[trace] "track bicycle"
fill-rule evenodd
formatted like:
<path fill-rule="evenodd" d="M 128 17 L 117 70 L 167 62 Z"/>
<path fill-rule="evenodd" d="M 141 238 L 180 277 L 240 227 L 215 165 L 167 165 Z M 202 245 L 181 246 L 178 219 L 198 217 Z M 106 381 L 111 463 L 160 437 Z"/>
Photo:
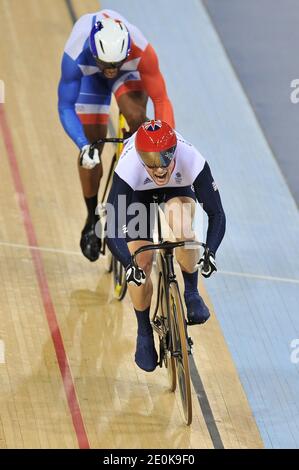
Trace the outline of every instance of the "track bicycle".
<path fill-rule="evenodd" d="M 112 143 L 116 144 L 115 152 L 111 160 L 110 166 L 108 171 L 108 175 L 101 200 L 98 206 L 101 226 L 101 236 L 102 240 L 101 249 L 101 254 L 106 255 L 105 266 L 107 272 L 112 272 L 114 287 L 114 297 L 119 301 L 123 299 L 126 293 L 127 287 L 125 270 L 122 265 L 111 253 L 107 246 L 104 231 L 106 214 L 105 205 L 110 187 L 111 187 L 114 170 L 123 148 L 124 138 L 124 130 L 126 126 L 126 122 L 124 116 L 119 111 L 118 124 L 118 130 L 117 137 L 111 137 L 99 139 L 92 144 L 92 148 L 100 144 Z"/>
<path fill-rule="evenodd" d="M 163 241 L 161 233 L 161 223 L 157 199 L 154 195 L 155 213 L 158 230 L 158 243 L 142 247 L 135 251 L 131 258 L 134 265 L 137 266 L 136 257 L 143 252 L 153 250 L 157 250 L 156 266 L 158 281 L 157 293 L 154 312 L 151 318 L 151 322 L 153 329 L 158 336 L 159 340 L 159 357 L 158 364 L 162 369 L 163 365 L 167 368 L 170 391 L 174 392 L 178 383 L 184 418 L 186 424 L 190 425 L 192 421 L 192 410 L 191 387 L 189 360 L 189 355 L 192 354 L 192 339 L 188 336 L 187 327 L 188 323 L 186 319 L 179 287 L 175 273 L 173 260 L 174 256 L 173 252 L 175 248 L 189 245 L 198 246 L 205 248 L 206 244 L 195 241 L 185 241 L 173 242 Z M 205 259 L 205 263 L 208 263 L 208 259 Z"/>

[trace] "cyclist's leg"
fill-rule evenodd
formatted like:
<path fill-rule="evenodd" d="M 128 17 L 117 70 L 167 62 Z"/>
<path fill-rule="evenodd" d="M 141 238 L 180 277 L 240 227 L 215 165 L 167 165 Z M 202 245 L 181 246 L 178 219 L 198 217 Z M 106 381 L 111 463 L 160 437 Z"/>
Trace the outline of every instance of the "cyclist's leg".
<path fill-rule="evenodd" d="M 111 98 L 111 92 L 104 79 L 97 74 L 91 76 L 83 77 L 79 96 L 76 105 L 76 111 L 82 123 L 86 136 L 91 143 L 100 138 L 106 137 L 109 114 L 109 109 Z M 78 160 L 78 169 L 82 190 L 88 213 L 84 228 L 82 229 L 80 244 L 83 254 L 91 261 L 95 261 L 99 256 L 101 245 L 100 239 L 96 234 L 96 225 L 98 221 L 98 216 L 96 212 L 98 192 L 100 180 L 102 176 L 102 165 L 100 164 L 90 170 L 81 167 Z M 100 155 L 102 151 L 103 145 L 97 147 Z"/>
<path fill-rule="evenodd" d="M 150 321 L 150 308 L 153 289 L 152 282 L 150 276 L 153 257 L 152 252 L 143 252 L 137 258 L 137 265 L 144 270 L 146 274 L 146 280 L 145 284 L 138 287 L 128 285 L 129 292 L 134 308 L 138 325 L 135 358 L 136 364 L 142 369 L 149 372 L 153 371 L 157 365 L 158 356 L 155 347 L 152 327 Z M 152 242 L 144 240 L 136 240 L 128 243 L 128 247 L 131 253 L 132 253 L 142 246 L 151 244 Z"/>
<path fill-rule="evenodd" d="M 177 241 L 186 240 L 195 240 L 196 238 L 193 228 L 193 222 L 195 214 L 196 202 L 195 195 L 190 186 L 177 188 L 167 188 L 165 191 L 165 204 L 164 211 L 165 217 Z M 181 247 L 176 249 L 176 258 L 180 265 L 183 271 L 189 272 L 191 273 L 195 271 L 195 265 L 199 258 L 199 252 L 198 248 Z"/>
<path fill-rule="evenodd" d="M 154 211 L 151 210 L 151 206 L 153 201 L 153 190 L 148 191 L 135 191 L 132 195 L 126 217 L 126 239 L 130 253 L 134 253 L 139 248 L 153 243 L 153 233 L 155 222 L 155 218 Z M 132 302 L 135 308 L 139 310 L 142 310 L 150 306 L 152 291 L 152 283 L 150 277 L 153 259 L 153 251 L 146 251 L 138 255 L 136 260 L 139 267 L 145 271 L 146 276 L 146 280 L 145 284 L 135 288 L 134 286 L 128 286 Z"/>
<path fill-rule="evenodd" d="M 152 327 L 150 323 L 150 308 L 153 289 L 152 282 L 150 277 L 153 259 L 153 252 L 150 251 L 139 254 L 137 258 L 137 265 L 144 270 L 146 274 L 146 279 L 145 284 L 138 287 L 128 285 L 129 292 L 134 308 L 137 320 L 138 327 L 135 360 L 138 366 L 147 371 L 153 371 L 157 364 L 157 353 L 155 349 Z M 135 204 L 134 211 L 134 216 L 127 215 L 127 240 L 129 251 L 133 253 L 142 246 L 152 244 L 152 233 L 154 222 L 150 208 L 150 204 L 152 200 L 151 192 L 140 191 L 136 191 L 131 202 L 143 205 L 138 208 Z M 135 214 L 137 210 L 141 216 L 137 222 Z"/>
<path fill-rule="evenodd" d="M 122 94 L 118 100 L 118 105 L 122 113 L 125 117 L 129 127 L 131 133 L 134 133 L 143 122 L 146 121 L 146 110 L 147 96 L 144 92 L 140 91 L 133 91 Z"/>
<path fill-rule="evenodd" d="M 187 308 L 187 315 L 190 323 L 203 323 L 209 318 L 210 314 L 208 309 L 198 291 L 198 270 L 194 268 L 199 258 L 199 249 L 187 247 L 186 248 L 176 248 L 176 256 L 181 268 L 185 286 L 185 290 L 184 295 Z M 177 240 L 193 240 L 196 238 L 192 226 L 195 213 L 195 204 L 194 197 L 189 188 L 180 188 L 177 195 L 168 199 L 165 205 L 165 216 Z"/>
<path fill-rule="evenodd" d="M 189 197 L 183 196 L 177 196 L 171 198 L 166 202 L 164 211 L 166 219 L 177 241 L 184 240 L 194 240 L 196 237 L 192 226 L 195 212 L 195 201 Z M 176 258 L 183 271 L 192 272 L 195 270 L 195 265 L 199 258 L 199 250 L 197 249 L 186 247 L 176 248 Z"/>
<path fill-rule="evenodd" d="M 135 132 L 138 128 L 146 119 L 146 109 L 148 97 L 143 88 L 139 73 L 137 72 L 126 72 L 115 82 L 112 88 L 113 93 L 114 93 L 120 110 L 125 117 L 131 133 Z"/>
<path fill-rule="evenodd" d="M 138 310 L 144 310 L 150 306 L 152 297 L 153 287 L 150 275 L 151 273 L 153 258 L 153 251 L 148 251 L 140 254 L 137 258 L 137 263 L 140 268 L 143 269 L 146 275 L 146 279 L 145 284 L 138 287 L 132 286 L 128 286 L 130 297 L 134 307 Z M 128 242 L 128 246 L 130 253 L 133 253 L 139 248 L 146 245 L 152 244 L 152 242 L 147 240 L 136 240 Z"/>

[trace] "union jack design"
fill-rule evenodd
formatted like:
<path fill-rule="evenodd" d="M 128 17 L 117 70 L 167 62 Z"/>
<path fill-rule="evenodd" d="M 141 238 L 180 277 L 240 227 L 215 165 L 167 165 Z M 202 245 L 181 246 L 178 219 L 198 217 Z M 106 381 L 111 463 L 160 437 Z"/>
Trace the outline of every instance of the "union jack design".
<path fill-rule="evenodd" d="M 144 129 L 150 131 L 155 131 L 161 128 L 162 126 L 162 122 L 159 120 L 151 120 L 151 121 L 144 124 Z"/>

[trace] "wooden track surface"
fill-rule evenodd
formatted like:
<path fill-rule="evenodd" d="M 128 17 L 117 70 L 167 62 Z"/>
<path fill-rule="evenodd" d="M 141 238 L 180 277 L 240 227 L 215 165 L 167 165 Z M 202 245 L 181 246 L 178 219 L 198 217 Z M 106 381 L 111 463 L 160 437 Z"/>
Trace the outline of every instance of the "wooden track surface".
<path fill-rule="evenodd" d="M 78 245 L 85 214 L 76 167 L 77 150 L 62 129 L 57 112 L 57 86 L 59 78 L 61 54 L 72 25 L 65 2 L 61 0 L 0 0 L 0 34 L 1 78 L 5 84 L 6 100 L 1 109 L 2 132 L 5 119 L 10 129 L 13 146 L 13 154 L 6 136 L 0 140 L 1 169 L 0 203 L 0 338 L 5 342 L 5 363 L 0 365 L 0 447 L 7 448 L 72 448 L 81 444 L 73 424 L 74 414 L 69 407 L 72 378 L 79 411 L 90 447 L 105 448 L 210 448 L 214 445 L 193 388 L 194 419 L 191 428 L 184 427 L 177 397 L 167 392 L 167 378 L 163 369 L 147 375 L 134 364 L 136 324 L 128 296 L 121 304 L 112 299 L 111 277 L 104 272 L 103 262 L 91 264 L 80 254 Z M 193 327 L 194 356 L 224 447 L 230 448 L 262 447 L 261 439 L 227 347 L 214 314 L 212 319 L 202 327 Z M 77 15 L 98 9 L 97 1 L 72 2 Z M 61 373 L 59 366 L 59 353 L 54 340 L 60 330 L 67 362 Z M 48 291 L 57 320 L 56 327 L 45 313 L 49 307 L 44 301 Z M 24 190 L 16 189 L 16 168 L 12 160 L 14 153 Z M 36 238 L 36 243 L 25 217 L 29 212 Z M 28 204 L 28 212 L 20 209 L 25 199 Z M 106 151 L 104 158 L 107 162 L 112 151 Z"/>

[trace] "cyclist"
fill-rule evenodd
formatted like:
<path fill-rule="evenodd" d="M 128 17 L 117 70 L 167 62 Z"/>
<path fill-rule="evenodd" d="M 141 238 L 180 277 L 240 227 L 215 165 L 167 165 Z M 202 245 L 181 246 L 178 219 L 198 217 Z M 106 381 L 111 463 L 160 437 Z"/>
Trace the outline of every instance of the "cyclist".
<path fill-rule="evenodd" d="M 154 194 L 158 197 L 158 201 L 164 204 L 164 212 L 171 229 L 180 226 L 179 232 L 174 232 L 177 240 L 194 239 L 195 235 L 192 226 L 196 199 L 200 202 L 208 216 L 208 226 L 206 242 L 206 251 L 199 260 L 199 249 L 176 248 L 176 258 L 181 267 L 185 289 L 184 294 L 189 324 L 202 324 L 211 316 L 208 309 L 198 292 L 198 268 L 204 277 L 209 277 L 216 269 L 215 255 L 225 233 L 225 217 L 218 189 L 214 181 L 208 164 L 203 157 L 196 149 L 166 123 L 159 120 L 152 120 L 141 125 L 127 142 L 115 170 L 112 186 L 108 199 L 107 210 L 107 242 L 111 251 L 121 262 L 125 268 L 130 295 L 136 314 L 138 327 L 135 360 L 138 366 L 147 371 L 155 370 L 157 358 L 149 315 L 152 293 L 152 283 L 150 277 L 153 255 L 152 251 L 143 252 L 137 257 L 138 269 L 132 265 L 130 254 L 142 246 L 151 244 L 153 240 L 153 220 L 151 206 Z"/>
<path fill-rule="evenodd" d="M 66 132 L 77 145 L 80 151 L 78 168 L 83 192 L 88 212 L 87 219 L 81 235 L 80 247 L 83 253 L 90 261 L 94 261 L 99 257 L 100 247 L 100 240 L 95 233 L 95 226 L 98 220 L 96 213 L 98 189 L 102 173 L 100 158 L 102 145 L 94 150 L 90 150 L 90 143 L 106 136 L 111 94 L 115 95 L 120 110 L 126 118 L 131 133 L 135 132 L 142 122 L 146 121 L 146 107 L 148 96 L 152 99 L 155 111 L 155 117 L 164 120 L 173 126 L 174 120 L 172 105 L 167 95 L 164 79 L 160 71 L 157 57 L 153 48 L 137 27 L 131 24 L 118 13 L 111 10 L 102 10 L 96 13 L 83 15 L 76 23 L 66 44 L 62 60 L 62 69 L 58 92 L 59 98 L 58 108 L 61 122 Z"/>

